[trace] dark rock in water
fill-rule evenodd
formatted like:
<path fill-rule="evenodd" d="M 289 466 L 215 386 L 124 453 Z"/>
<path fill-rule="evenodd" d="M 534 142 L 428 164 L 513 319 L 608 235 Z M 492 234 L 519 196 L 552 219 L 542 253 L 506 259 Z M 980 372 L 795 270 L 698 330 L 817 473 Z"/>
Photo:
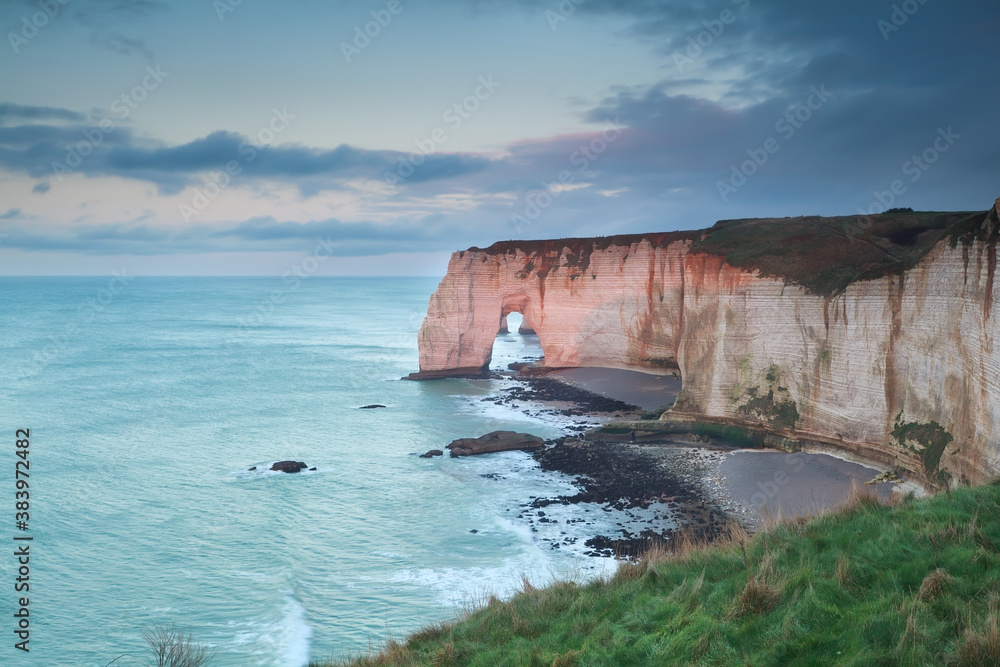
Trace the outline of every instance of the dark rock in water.
<path fill-rule="evenodd" d="M 311 467 L 307 470 L 311 471 L 315 471 L 318 469 L 315 467 Z"/>
<path fill-rule="evenodd" d="M 248 468 L 249 471 L 254 471 L 258 468 L 255 466 Z"/>
<path fill-rule="evenodd" d="M 479 531 L 476 529 L 470 529 L 470 531 L 469 532 L 473 534 L 477 534 Z"/>
<path fill-rule="evenodd" d="M 288 460 L 284 461 L 280 461 L 273 464 L 270 468 L 271 471 L 281 471 L 287 473 L 297 473 L 308 466 L 306 463 Z"/>
<path fill-rule="evenodd" d="M 431 458 L 437 456 L 442 456 L 444 451 L 435 449 L 431 450 L 421 455 L 420 454 L 420 458 Z"/>
<path fill-rule="evenodd" d="M 377 404 L 371 404 L 363 406 L 357 409 L 369 409 L 386 408 L 386 406 L 385 405 Z"/>
<path fill-rule="evenodd" d="M 495 431 L 477 438 L 464 438 L 453 441 L 447 447 L 450 451 L 451 457 L 459 457 L 514 450 L 533 451 L 544 448 L 544 439 L 528 434 L 519 434 L 512 431 Z"/>

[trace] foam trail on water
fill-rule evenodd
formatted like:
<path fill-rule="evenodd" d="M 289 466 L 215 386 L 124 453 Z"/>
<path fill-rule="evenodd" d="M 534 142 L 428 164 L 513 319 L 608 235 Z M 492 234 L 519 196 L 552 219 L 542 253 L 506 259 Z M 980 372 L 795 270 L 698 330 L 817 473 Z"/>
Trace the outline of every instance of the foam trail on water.
<path fill-rule="evenodd" d="M 306 620 L 305 609 L 294 597 L 290 596 L 285 607 L 284 626 L 284 645 L 282 651 L 283 665 L 290 667 L 304 667 L 310 661 L 310 641 L 312 634 L 312 628 Z"/>

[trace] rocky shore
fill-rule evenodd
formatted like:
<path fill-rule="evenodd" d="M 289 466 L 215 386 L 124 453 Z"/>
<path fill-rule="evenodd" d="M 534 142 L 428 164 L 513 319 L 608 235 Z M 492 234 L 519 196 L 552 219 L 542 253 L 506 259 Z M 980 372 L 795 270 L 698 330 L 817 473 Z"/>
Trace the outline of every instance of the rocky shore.
<path fill-rule="evenodd" d="M 646 509 L 657 505 L 671 515 L 683 518 L 679 525 L 665 526 L 656 520 L 637 533 L 622 528 L 617 535 L 595 535 L 584 543 L 592 549 L 588 555 L 630 557 L 641 554 L 656 543 L 669 543 L 677 530 L 683 529 L 696 538 L 710 540 L 725 527 L 727 516 L 702 485 L 703 463 L 693 451 L 683 447 L 667 448 L 660 452 L 650 452 L 647 447 L 628 444 L 560 438 L 548 448 L 533 454 L 544 470 L 555 470 L 575 477 L 581 490 L 576 495 L 534 499 L 528 506 L 536 509 L 555 504 L 591 503 L 626 512 L 637 508 Z"/>
<path fill-rule="evenodd" d="M 552 515 L 553 506 L 579 505 L 593 511 L 621 517 L 616 530 L 598 529 L 596 522 L 582 519 L 562 533 L 564 545 L 582 540 L 591 556 L 635 557 L 658 543 L 668 546 L 681 530 L 694 539 L 711 540 L 732 521 L 752 532 L 769 517 L 812 514 L 840 503 L 850 492 L 851 486 L 871 480 L 881 471 L 825 455 L 741 449 L 705 436 L 673 435 L 622 442 L 603 440 L 599 432 L 580 425 L 582 416 L 591 424 L 623 419 L 637 419 L 642 409 L 608 394 L 637 397 L 635 381 L 619 371 L 588 368 L 588 381 L 603 375 L 601 386 L 610 390 L 600 394 L 551 376 L 515 377 L 512 385 L 483 400 L 523 410 L 527 415 L 554 414 L 578 418 L 566 426 L 562 437 L 521 447 L 495 445 L 496 434 L 460 440 L 451 455 L 465 456 L 514 448 L 530 450 L 543 471 L 555 471 L 573 478 L 576 494 L 531 498 L 522 503 L 518 518 L 535 530 L 543 524 L 559 523 Z M 875 491 L 886 499 L 892 492 L 892 484 L 874 484 Z M 663 390 L 651 381 L 649 385 L 658 400 Z M 616 382 L 630 384 L 616 393 Z"/>

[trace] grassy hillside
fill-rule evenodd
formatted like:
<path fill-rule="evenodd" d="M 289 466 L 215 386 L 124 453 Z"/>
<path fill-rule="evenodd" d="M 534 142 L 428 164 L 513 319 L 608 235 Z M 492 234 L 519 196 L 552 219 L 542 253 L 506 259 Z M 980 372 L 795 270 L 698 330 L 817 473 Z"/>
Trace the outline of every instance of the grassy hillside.
<path fill-rule="evenodd" d="M 392 665 L 730 665 L 1000 665 L 1000 480 L 992 485 L 884 506 L 862 490 L 842 510 L 811 521 L 785 522 L 749 539 L 737 528 L 726 541 L 707 548 L 680 543 L 673 554 L 655 552 L 639 563 L 624 563 L 612 579 L 585 584 L 561 583 L 540 590 L 525 584 L 523 592 L 506 602 L 494 599 L 456 622 L 419 631 L 402 644 L 390 643 L 383 652 L 349 663 L 358 667 Z M 314 667 L 330 667 L 336 663 L 313 663 Z"/>

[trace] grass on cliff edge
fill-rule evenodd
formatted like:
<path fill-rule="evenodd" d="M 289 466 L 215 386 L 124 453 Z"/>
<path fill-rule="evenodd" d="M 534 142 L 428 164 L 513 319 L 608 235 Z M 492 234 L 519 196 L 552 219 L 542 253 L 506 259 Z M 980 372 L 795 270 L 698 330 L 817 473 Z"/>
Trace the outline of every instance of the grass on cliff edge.
<path fill-rule="evenodd" d="M 655 551 L 639 564 L 623 563 L 613 578 L 581 585 L 563 582 L 538 590 L 528 585 L 508 602 L 493 600 L 457 621 L 424 629 L 401 643 L 391 642 L 381 651 L 348 663 L 312 663 L 313 667 L 415 665 L 581 665 L 929 665 L 1000 665 L 998 614 L 1000 603 L 1000 480 L 991 485 L 885 506 L 861 491 L 842 510 L 810 521 L 781 523 L 749 539 L 735 531 L 730 541 L 710 547 L 684 547 L 672 555 Z"/>

